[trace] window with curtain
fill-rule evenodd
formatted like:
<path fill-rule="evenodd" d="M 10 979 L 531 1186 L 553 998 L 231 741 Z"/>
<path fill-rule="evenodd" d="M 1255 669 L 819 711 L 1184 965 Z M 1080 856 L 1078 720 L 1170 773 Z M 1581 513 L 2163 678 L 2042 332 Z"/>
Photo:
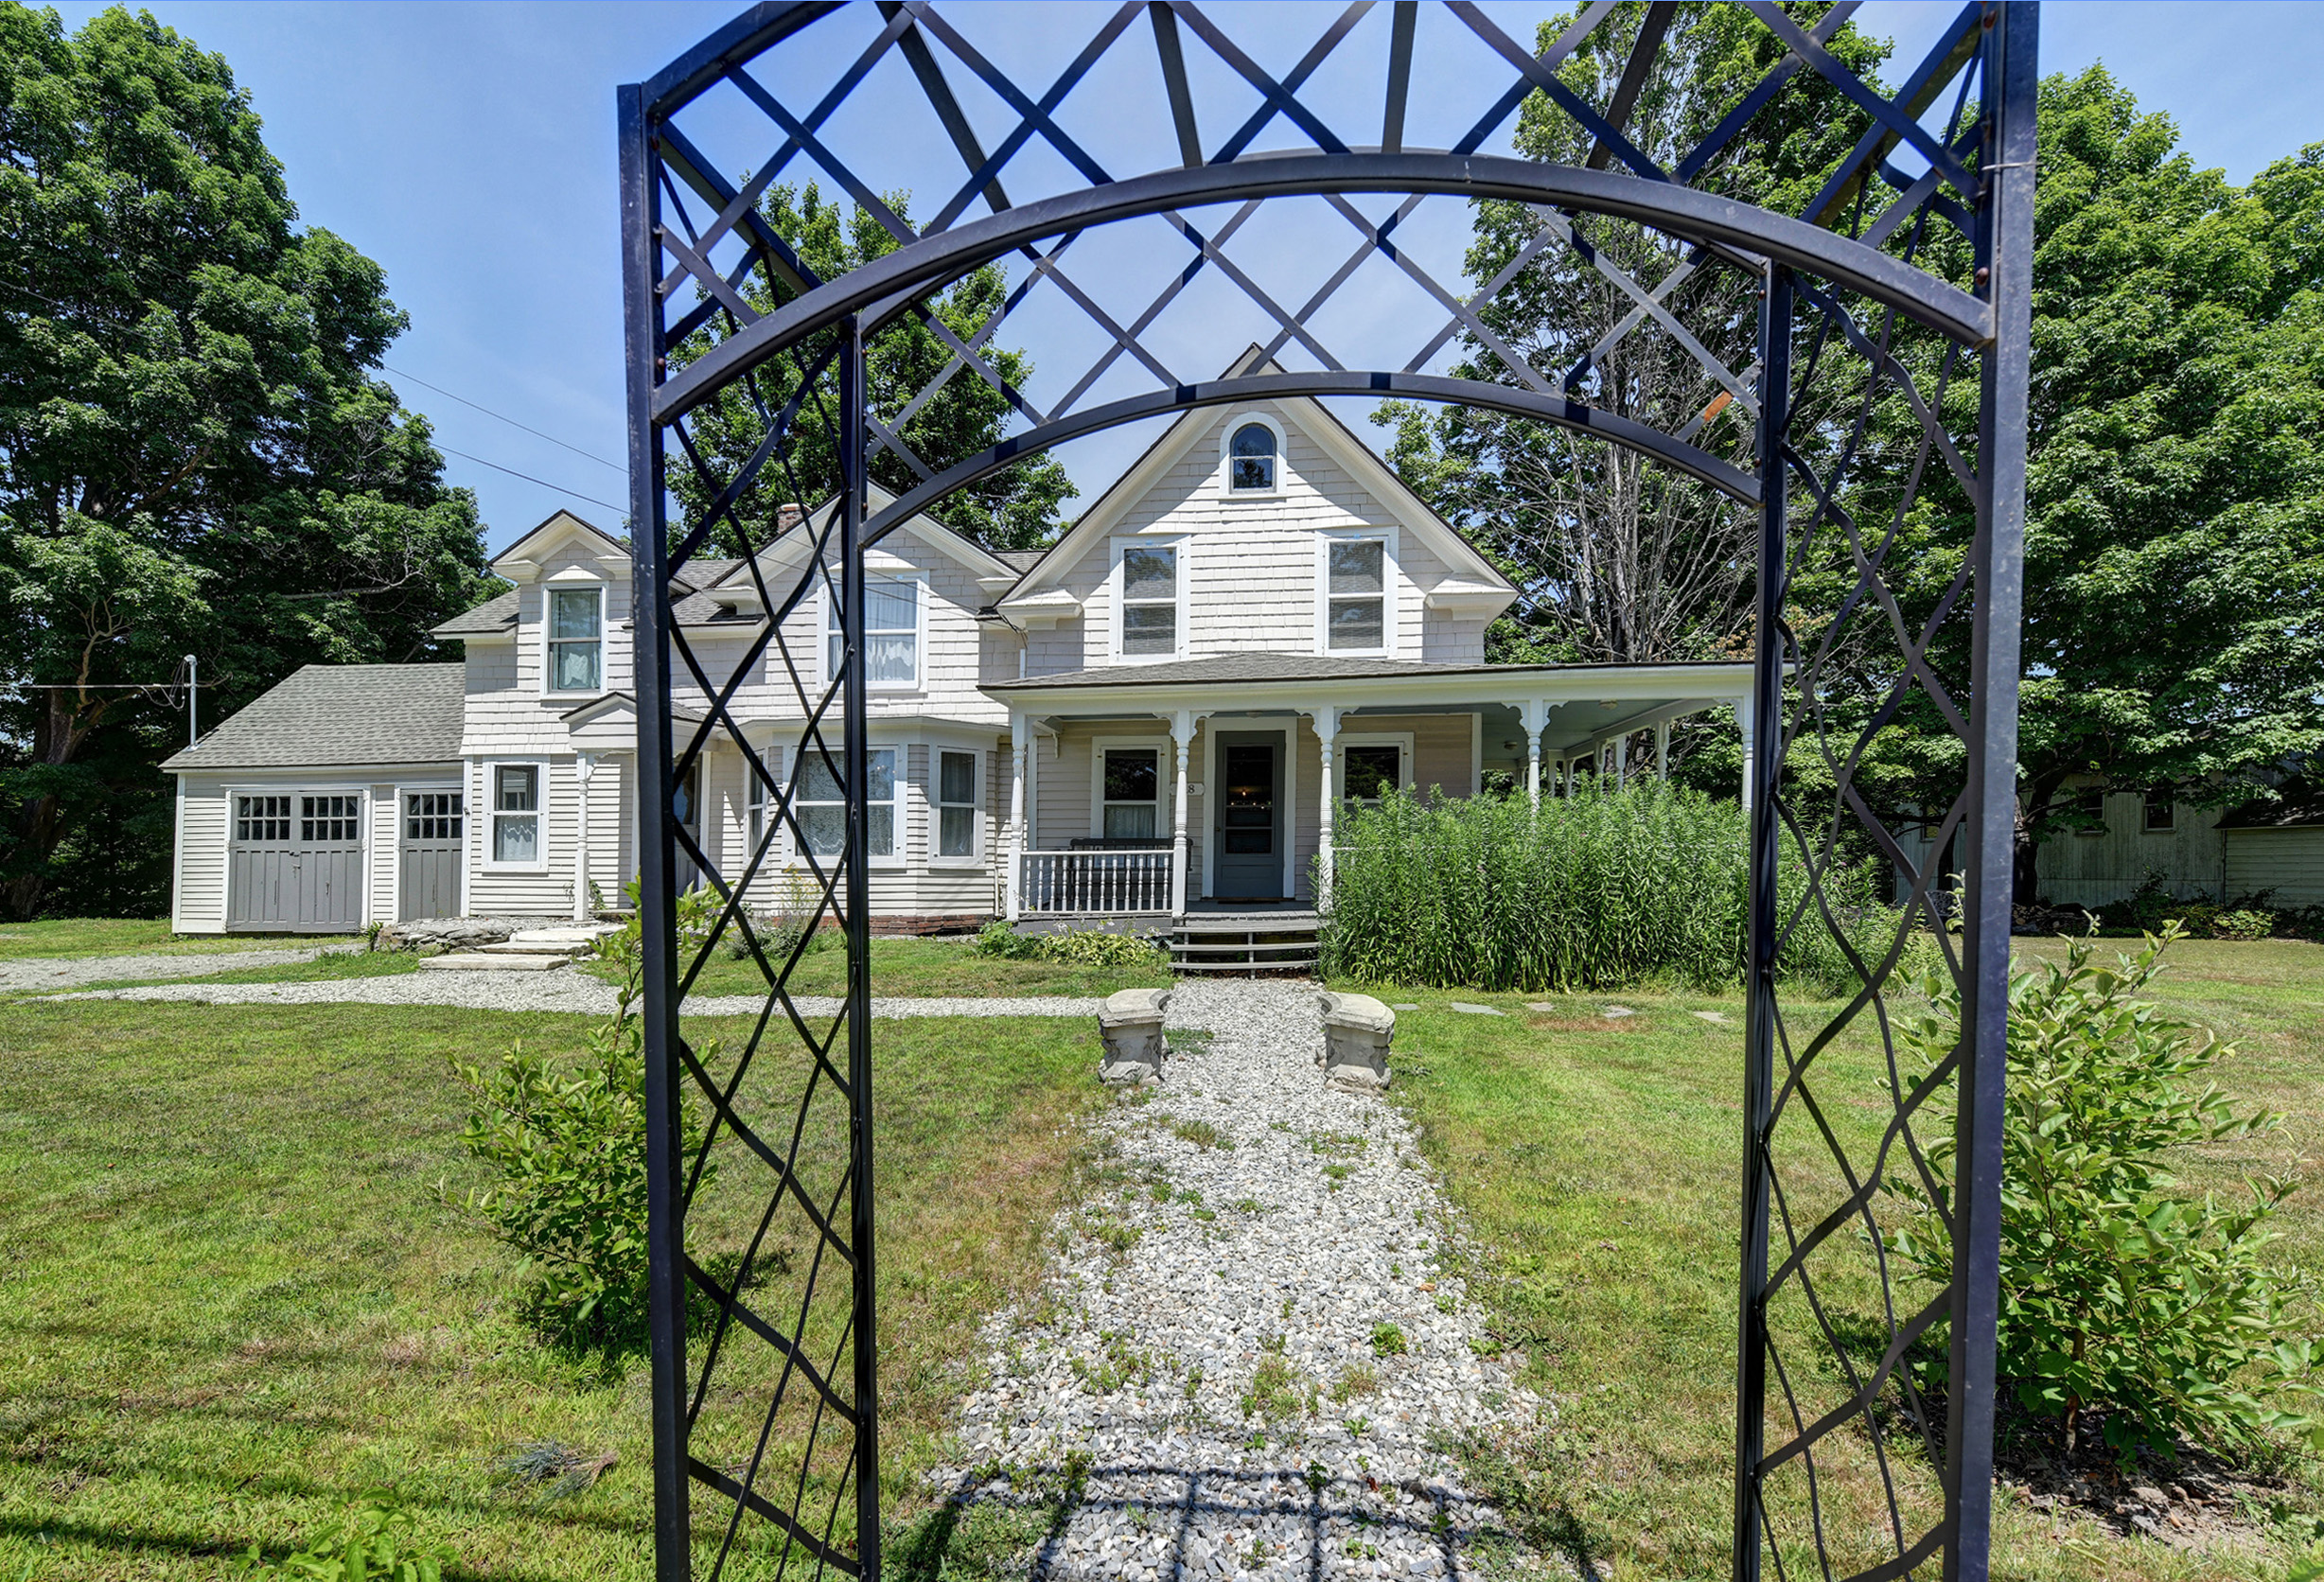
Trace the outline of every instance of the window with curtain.
<path fill-rule="evenodd" d="M 1274 432 L 1264 423 L 1246 423 L 1234 433 L 1229 446 L 1229 486 L 1232 491 L 1272 491 L 1276 482 L 1276 444 Z"/>
<path fill-rule="evenodd" d="M 1160 788 L 1159 751 L 1155 748 L 1107 748 L 1103 755 L 1102 782 L 1102 834 L 1106 839 L 1150 839 L 1157 835 Z"/>
<path fill-rule="evenodd" d="M 1377 539 L 1330 541 L 1327 547 L 1327 645 L 1329 650 L 1376 651 L 1385 648 L 1384 596 L 1385 576 L 1384 543 Z"/>
<path fill-rule="evenodd" d="M 1121 624 L 1121 653 L 1136 656 L 1170 656 L 1178 648 L 1178 620 L 1177 550 L 1173 547 L 1131 546 L 1124 549 L 1121 561 L 1122 607 Z"/>
<path fill-rule="evenodd" d="M 550 690 L 559 692 L 601 692 L 603 679 L 603 632 L 602 589 L 593 587 L 581 589 L 555 588 L 549 590 L 549 633 L 548 659 Z"/>
<path fill-rule="evenodd" d="M 539 766 L 503 765 L 493 766 L 491 804 L 493 861 L 501 863 L 528 864 L 540 860 L 539 800 Z"/>
<path fill-rule="evenodd" d="M 843 853 L 846 812 L 844 789 L 837 773 L 844 767 L 838 745 L 834 742 L 828 764 L 823 753 L 806 748 L 796 796 L 797 817 L 808 850 L 820 858 L 836 858 Z M 897 855 L 899 778 L 896 773 L 896 749 L 889 747 L 868 748 L 869 853 L 874 859 Z"/>
<path fill-rule="evenodd" d="M 917 656 L 920 584 L 913 580 L 867 577 L 865 583 L 866 645 L 865 673 L 869 688 L 910 688 L 918 685 Z M 838 600 L 827 599 L 827 675 L 836 679 L 843 663 L 844 640 Z"/>
<path fill-rule="evenodd" d="M 937 799 L 939 827 L 937 855 L 949 858 L 974 857 L 977 796 L 977 756 L 974 752 L 944 750 L 938 754 Z"/>

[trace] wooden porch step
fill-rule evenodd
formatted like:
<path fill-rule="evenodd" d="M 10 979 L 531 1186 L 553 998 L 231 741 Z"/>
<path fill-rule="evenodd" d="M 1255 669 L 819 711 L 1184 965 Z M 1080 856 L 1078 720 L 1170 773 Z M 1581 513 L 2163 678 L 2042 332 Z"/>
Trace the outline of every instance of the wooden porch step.
<path fill-rule="evenodd" d="M 1316 966 L 1318 958 L 1312 957 L 1304 959 L 1274 960 L 1256 962 L 1208 961 L 1173 961 L 1172 970 L 1177 973 L 1242 973 L 1288 971 Z"/>
<path fill-rule="evenodd" d="M 1188 954 L 1246 954 L 1257 951 L 1298 951 L 1312 955 L 1318 952 L 1318 942 L 1312 937 L 1302 940 L 1199 944 L 1173 940 L 1170 947 L 1173 952 Z"/>

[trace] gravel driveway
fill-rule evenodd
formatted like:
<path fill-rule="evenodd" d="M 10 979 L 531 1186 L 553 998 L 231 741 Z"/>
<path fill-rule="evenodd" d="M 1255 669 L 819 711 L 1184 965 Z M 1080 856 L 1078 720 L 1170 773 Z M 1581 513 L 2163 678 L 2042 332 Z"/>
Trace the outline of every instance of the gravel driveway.
<path fill-rule="evenodd" d="M 1212 1031 L 1207 1047 L 1168 1057 L 1163 1084 L 1100 1121 L 1130 1180 L 1060 1219 L 1067 1242 L 1031 1312 L 1004 1314 L 986 1330 L 991 1381 L 964 1403 L 963 1465 L 938 1475 L 968 1503 L 1029 1503 L 1085 1458 L 1083 1492 L 1067 1520 L 1024 1559 L 1030 1576 L 1068 1578 L 1470 1576 L 1474 1541 L 1497 1521 L 1432 1443 L 1466 1431 L 1531 1424 L 1544 1409 L 1496 1361 L 1479 1355 L 1480 1316 L 1438 1257 L 1456 1226 L 1400 1114 L 1381 1099 L 1326 1090 L 1314 1060 L 1322 1038 L 1314 988 L 1274 980 L 1182 984 L 1170 1000 L 1169 1025 Z"/>
<path fill-rule="evenodd" d="M 517 1011 L 542 1011 L 604 1015 L 618 1003 L 613 987 L 572 967 L 543 972 L 431 970 L 387 976 L 298 983 L 157 985 L 64 994 L 54 997 L 186 1001 L 221 1005 L 351 1003 L 383 1005 L 421 1005 Z M 872 1014 L 877 1018 L 963 1015 L 1095 1017 L 1101 1002 L 1096 998 L 1030 997 L 873 998 Z M 689 1015 L 755 1015 L 764 1003 L 760 996 L 690 996 L 684 1009 Z M 800 996 L 794 1002 L 803 1016 L 836 1016 L 841 1004 L 834 997 Z M 252 958 L 266 952 L 235 958 L 236 965 L 258 965 Z M 139 975 L 116 970 L 103 976 L 115 978 Z"/>
<path fill-rule="evenodd" d="M 332 946 L 313 946 L 190 954 L 112 956 L 78 958 L 27 958 L 0 963 L 0 993 L 63 988 L 95 982 L 160 977 L 198 977 L 245 969 L 312 960 Z"/>

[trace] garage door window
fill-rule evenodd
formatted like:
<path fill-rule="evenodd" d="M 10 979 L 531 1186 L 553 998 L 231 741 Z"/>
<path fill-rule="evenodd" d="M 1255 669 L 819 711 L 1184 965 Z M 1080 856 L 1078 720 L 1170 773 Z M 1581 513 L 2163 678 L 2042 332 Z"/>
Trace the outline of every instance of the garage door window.
<path fill-rule="evenodd" d="M 494 770 L 491 835 L 494 863 L 523 866 L 537 864 L 540 856 L 537 765 L 497 765 Z"/>
<path fill-rule="evenodd" d="M 288 841 L 290 837 L 291 800 L 289 796 L 241 796 L 237 799 L 237 840 L 244 842 Z"/>
<path fill-rule="evenodd" d="M 406 797 L 406 837 L 414 841 L 458 840 L 462 835 L 464 796 L 459 792 L 446 793 L 409 793 Z"/>
<path fill-rule="evenodd" d="M 304 842 L 343 843 L 359 839 L 359 798 L 352 796 L 326 796 L 301 797 L 300 839 Z"/>

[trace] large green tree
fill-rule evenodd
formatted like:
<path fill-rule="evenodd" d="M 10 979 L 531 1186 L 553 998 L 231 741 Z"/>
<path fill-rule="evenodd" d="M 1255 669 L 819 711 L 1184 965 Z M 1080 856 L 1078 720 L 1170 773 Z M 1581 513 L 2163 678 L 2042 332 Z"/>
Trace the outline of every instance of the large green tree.
<path fill-rule="evenodd" d="M 938 472 L 1001 441 L 1014 408 L 993 380 L 1020 391 L 1032 373 L 1030 358 L 979 336 L 1009 292 L 1002 269 L 987 266 L 972 272 L 927 302 L 927 317 L 907 313 L 868 338 L 865 349 L 867 400 L 873 413 L 930 471 Z M 797 398 L 801 379 L 830 343 L 827 338 L 782 355 L 696 409 L 691 438 L 712 473 L 709 484 L 682 453 L 673 454 L 669 480 L 691 525 L 759 447 L 766 431 L 764 415 Z M 1057 530 L 1060 506 L 1077 493 L 1055 456 L 1045 454 L 1019 459 L 940 502 L 928 514 L 991 548 L 1023 549 L 1046 543 Z M 801 405 L 782 458 L 770 460 L 734 504 L 753 545 L 763 545 L 783 506 L 796 501 L 812 506 L 837 491 L 836 368 L 827 365 Z M 760 203 L 761 217 L 816 278 L 829 280 L 892 252 L 900 243 L 872 212 L 829 200 L 811 183 L 803 190 L 777 184 Z M 922 480 L 897 448 L 882 446 L 869 462 L 872 480 L 900 496 Z M 762 313 L 797 294 L 789 282 L 762 271 L 743 282 L 742 295 Z M 678 348 L 674 364 L 694 360 L 715 345 L 729 327 L 723 318 L 711 321 Z M 993 379 L 957 360 L 955 342 L 976 346 Z M 723 519 L 714 536 L 730 552 L 737 552 L 743 536 Z M 885 203 L 901 220 L 908 220 L 908 195 L 889 194 Z M 930 326 L 930 317 L 951 331 L 950 342 Z"/>
<path fill-rule="evenodd" d="M 158 760 L 181 741 L 183 714 L 134 685 L 171 677 L 186 653 L 199 659 L 208 719 L 247 701 L 304 661 L 408 660 L 434 654 L 427 629 L 469 602 L 484 583 L 480 527 L 467 492 L 446 487 L 427 427 L 368 373 L 405 325 L 378 265 L 326 230 L 303 228 L 249 100 L 225 62 L 144 15 L 111 9 L 68 36 L 58 16 L 0 3 L 0 670 L 19 685 L 0 694 L 0 898 L 19 917 L 48 907 L 153 906 L 165 888 L 170 821 Z"/>

